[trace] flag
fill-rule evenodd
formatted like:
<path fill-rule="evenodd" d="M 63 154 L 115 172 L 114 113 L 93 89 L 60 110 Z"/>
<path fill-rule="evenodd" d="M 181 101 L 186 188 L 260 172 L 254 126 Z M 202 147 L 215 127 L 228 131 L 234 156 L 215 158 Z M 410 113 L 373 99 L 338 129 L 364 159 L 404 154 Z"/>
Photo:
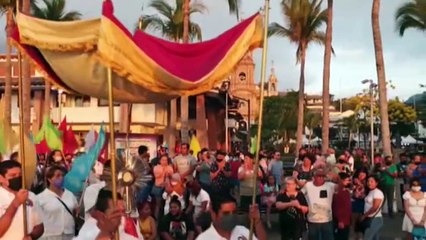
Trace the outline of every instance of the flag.
<path fill-rule="evenodd" d="M 17 134 L 13 131 L 11 125 L 8 121 L 4 116 L 4 112 L 5 102 L 3 97 L 0 101 L 0 154 L 5 155 L 10 154 L 13 150 L 13 149 L 19 142 Z"/>
<path fill-rule="evenodd" d="M 67 124 L 66 115 L 61 122 L 58 128 L 59 131 L 62 132 L 63 135 L 67 130 Z"/>
<path fill-rule="evenodd" d="M 257 136 L 253 136 L 255 137 L 251 137 L 250 149 L 250 153 L 253 154 L 255 154 L 257 150 Z"/>
<path fill-rule="evenodd" d="M 193 156 L 196 157 L 197 157 L 197 155 L 201 150 L 200 144 L 196 136 L 194 134 L 191 138 L 190 145 L 190 150 L 194 151 L 193 152 Z"/>
<path fill-rule="evenodd" d="M 79 146 L 74 133 L 72 129 L 72 126 L 71 126 L 64 132 L 63 137 L 63 153 L 66 154 L 72 154 L 77 150 Z"/>
<path fill-rule="evenodd" d="M 36 144 L 35 145 L 36 149 L 36 153 L 39 154 L 46 154 L 50 152 L 50 150 L 45 139 L 43 139 L 40 143 Z"/>
<path fill-rule="evenodd" d="M 37 144 L 41 143 L 44 138 L 50 150 L 62 150 L 63 148 L 60 131 L 53 125 L 49 117 L 45 115 L 43 124 L 39 132 L 34 138 L 34 142 Z"/>
<path fill-rule="evenodd" d="M 77 157 L 74 161 L 71 169 L 66 175 L 64 181 L 64 185 L 66 189 L 74 193 L 78 193 L 82 191 L 83 184 L 89 176 L 90 172 L 99 156 L 103 147 L 105 143 L 105 133 L 102 125 L 101 127 L 98 138 L 94 146 L 87 152 Z"/>
<path fill-rule="evenodd" d="M 88 133 L 85 138 L 85 152 L 88 152 L 96 142 L 96 132 L 93 127 L 93 125 L 91 129 Z"/>

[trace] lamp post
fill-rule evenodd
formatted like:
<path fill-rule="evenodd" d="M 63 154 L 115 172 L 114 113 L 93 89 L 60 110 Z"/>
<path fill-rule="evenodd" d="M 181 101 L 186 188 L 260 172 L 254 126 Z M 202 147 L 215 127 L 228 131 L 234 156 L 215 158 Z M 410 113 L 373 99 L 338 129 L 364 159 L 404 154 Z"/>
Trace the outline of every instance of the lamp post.
<path fill-rule="evenodd" d="M 370 105 L 370 135 L 371 153 L 371 160 L 373 165 L 375 163 L 373 162 L 374 156 L 374 89 L 378 86 L 370 79 L 366 79 L 360 82 L 363 84 L 365 84 L 369 83 L 369 87 Z"/>
<path fill-rule="evenodd" d="M 224 82 L 223 80 L 221 87 L 221 91 L 225 92 L 225 149 L 228 154 L 229 150 L 229 123 L 228 119 L 229 113 L 228 108 L 229 108 L 228 104 L 229 92 L 230 84 L 230 80 L 225 80 Z"/>
<path fill-rule="evenodd" d="M 250 99 L 241 98 L 241 97 L 234 96 L 232 97 L 243 102 L 247 103 L 247 139 L 248 143 L 250 143 L 250 139 L 251 133 L 250 135 L 251 123 L 251 104 Z"/>

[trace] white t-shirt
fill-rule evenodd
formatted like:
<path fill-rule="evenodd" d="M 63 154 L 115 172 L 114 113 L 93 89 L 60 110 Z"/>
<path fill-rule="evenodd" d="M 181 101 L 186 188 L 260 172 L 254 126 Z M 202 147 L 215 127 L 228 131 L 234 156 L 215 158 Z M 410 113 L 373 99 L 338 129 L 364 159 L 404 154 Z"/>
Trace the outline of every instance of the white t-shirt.
<path fill-rule="evenodd" d="M 78 236 L 73 238 L 73 240 L 92 240 L 96 239 L 96 238 L 100 232 L 100 230 L 97 225 L 97 220 L 90 216 L 86 220 L 80 231 Z M 133 236 L 126 233 L 125 232 L 124 227 L 125 221 L 123 217 L 122 220 L 118 230 L 120 238 L 120 240 L 142 240 L 144 239 L 141 233 L 140 232 L 140 228 L 137 221 L 136 226 L 136 230 L 139 237 L 137 238 Z"/>
<path fill-rule="evenodd" d="M 226 240 L 228 239 L 222 237 L 216 230 L 212 223 L 212 225 L 208 228 L 208 229 L 199 235 L 196 239 L 197 240 Z M 229 240 L 234 240 L 249 239 L 249 235 L 250 231 L 246 227 L 237 225 L 233 230 L 231 234 L 231 236 Z M 257 237 L 253 235 L 253 240 L 257 240 Z"/>
<path fill-rule="evenodd" d="M 18 209 L 15 215 L 9 228 L 6 232 L 0 239 L 1 240 L 8 240 L 21 239 L 24 237 L 23 220 L 23 206 L 21 205 Z M 31 192 L 29 192 L 29 199 L 31 203 L 27 204 L 26 209 L 28 222 L 27 220 L 28 233 L 32 232 L 33 228 L 38 225 L 42 223 L 40 211 L 35 199 L 35 195 Z M 0 188 L 0 216 L 3 216 L 8 208 L 15 197 L 14 194 L 1 187 Z"/>
<path fill-rule="evenodd" d="M 209 208 L 210 204 L 210 199 L 209 195 L 205 190 L 201 189 L 200 193 L 195 197 L 192 193 L 190 196 L 190 202 L 193 204 L 194 208 L 194 216 L 199 216 L 199 215 L 201 212 L 201 206 L 203 202 L 207 201 L 207 209 Z"/>
<path fill-rule="evenodd" d="M 43 237 L 58 236 L 65 234 L 74 234 L 75 229 L 74 226 L 74 219 L 71 215 L 65 208 L 62 203 L 58 200 L 59 196 L 55 193 L 48 189 L 45 189 L 44 191 L 36 196 L 36 201 L 42 213 L 42 218 L 44 225 L 44 230 Z M 77 206 L 77 201 L 75 197 L 72 193 L 65 189 L 64 192 L 60 198 L 67 206 L 69 210 L 73 211 Z"/>
<path fill-rule="evenodd" d="M 173 163 L 176 167 L 179 174 L 183 174 L 188 171 L 189 171 L 191 167 L 196 165 L 197 163 L 197 162 L 196 158 L 191 155 L 188 155 L 184 156 L 180 154 L 173 159 Z"/>
<path fill-rule="evenodd" d="M 310 181 L 303 186 L 302 191 L 305 195 L 308 203 L 309 208 L 308 217 L 308 221 L 312 223 L 326 223 L 332 221 L 332 203 L 333 197 L 335 190 L 335 184 L 330 182 L 326 182 L 321 186 L 316 186 Z"/>
<path fill-rule="evenodd" d="M 374 199 L 382 199 L 380 200 L 384 201 L 384 195 L 382 191 L 377 188 L 368 193 L 368 194 L 365 198 L 364 213 L 368 211 L 372 208 Z M 375 217 L 382 217 L 381 209 L 379 209 L 377 215 L 376 213 Z M 374 213 L 373 213 L 368 216 L 369 217 L 373 217 Z M 383 202 L 380 204 L 383 205 Z"/>

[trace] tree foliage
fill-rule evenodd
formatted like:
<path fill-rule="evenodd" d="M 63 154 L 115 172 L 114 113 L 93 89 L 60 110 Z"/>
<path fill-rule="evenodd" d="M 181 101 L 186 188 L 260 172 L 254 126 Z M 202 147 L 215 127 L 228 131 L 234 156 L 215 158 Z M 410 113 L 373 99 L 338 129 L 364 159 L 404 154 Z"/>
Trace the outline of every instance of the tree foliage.
<path fill-rule="evenodd" d="M 287 139 L 292 136 L 294 136 L 295 131 L 297 127 L 297 114 L 298 92 L 290 92 L 285 96 L 277 96 L 265 98 L 264 103 L 263 114 L 262 137 L 262 141 L 267 142 L 273 139 L 284 137 L 287 135 Z"/>
<path fill-rule="evenodd" d="M 169 1 L 165 0 L 152 0 L 149 7 L 155 10 L 158 14 L 150 15 L 141 15 L 142 23 L 142 30 L 146 30 L 160 33 L 164 37 L 169 40 L 177 42 L 181 41 L 183 39 L 184 19 L 184 0 L 175 0 L 175 6 L 169 4 Z M 202 40 L 202 31 L 200 25 L 191 21 L 190 20 L 189 27 L 189 36 L 192 41 L 196 39 L 200 41 Z M 190 4 L 190 15 L 197 13 L 204 13 L 207 11 L 207 7 L 203 4 L 199 2 L 195 2 Z"/>
<path fill-rule="evenodd" d="M 414 29 L 422 31 L 426 31 L 426 0 L 410 0 L 400 6 L 397 10 L 395 17 L 397 26 L 397 30 L 399 31 L 400 36 L 403 36 L 407 29 Z"/>
<path fill-rule="evenodd" d="M 38 18 L 45 19 L 53 21 L 70 21 L 77 20 L 81 18 L 81 13 L 77 11 L 66 11 L 66 0 L 41 0 L 42 4 L 38 1 L 31 1 L 31 9 L 32 15 Z"/>
<path fill-rule="evenodd" d="M 393 99 L 388 102 L 388 108 L 389 118 L 391 122 L 400 123 L 414 123 L 417 117 L 416 114 L 415 110 L 411 107 L 402 102 L 397 98 Z"/>

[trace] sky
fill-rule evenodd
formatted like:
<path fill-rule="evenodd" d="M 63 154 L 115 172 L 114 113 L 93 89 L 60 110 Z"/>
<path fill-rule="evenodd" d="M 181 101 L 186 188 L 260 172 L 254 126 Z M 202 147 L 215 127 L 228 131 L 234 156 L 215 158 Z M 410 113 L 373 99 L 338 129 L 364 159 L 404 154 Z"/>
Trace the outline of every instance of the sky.
<path fill-rule="evenodd" d="M 352 96 L 361 92 L 365 87 L 360 82 L 365 79 L 377 80 L 371 24 L 371 1 L 337 0 L 334 4 L 333 37 L 333 47 L 336 54 L 332 57 L 330 87 L 330 91 L 336 98 Z M 413 30 L 407 30 L 403 38 L 397 32 L 394 18 L 396 10 L 403 1 L 399 0 L 387 0 L 382 2 L 380 19 L 385 61 L 386 79 L 394 85 L 396 89 L 388 89 L 388 98 L 398 97 L 405 100 L 412 95 L 423 91 L 418 84 L 426 84 L 426 49 L 424 45 L 426 38 L 426 33 Z M 296 63 L 296 46 L 290 43 L 288 39 L 273 37 L 269 39 L 267 75 L 269 75 L 273 63 L 278 80 L 280 91 L 297 90 L 300 72 L 299 67 Z M 237 23 L 236 17 L 228 14 L 227 0 L 191 0 L 203 2 L 208 8 L 208 12 L 204 14 L 194 15 L 192 20 L 201 25 L 204 40 L 214 38 Z M 314 44 L 309 46 L 307 57 L 305 77 L 306 81 L 306 93 L 311 94 L 322 94 L 322 79 L 324 47 Z M 139 16 L 143 13 L 154 13 L 148 8 L 149 0 L 113 0 L 116 16 L 130 29 L 134 28 Z M 80 11 L 86 19 L 100 16 L 102 0 L 67 0 L 67 9 Z M 261 0 L 242 0 L 241 16 L 247 18 L 260 9 L 265 1 Z M 280 0 L 271 0 L 271 12 L 270 22 L 276 22 L 285 26 L 280 7 Z M 255 79 L 260 80 L 261 56 L 261 49 L 255 50 L 256 74 Z M 4 52 L 5 46 L 5 32 L 0 32 L 0 52 Z M 0 20 L 0 29 L 4 29 L 5 20 L 3 16 Z"/>

